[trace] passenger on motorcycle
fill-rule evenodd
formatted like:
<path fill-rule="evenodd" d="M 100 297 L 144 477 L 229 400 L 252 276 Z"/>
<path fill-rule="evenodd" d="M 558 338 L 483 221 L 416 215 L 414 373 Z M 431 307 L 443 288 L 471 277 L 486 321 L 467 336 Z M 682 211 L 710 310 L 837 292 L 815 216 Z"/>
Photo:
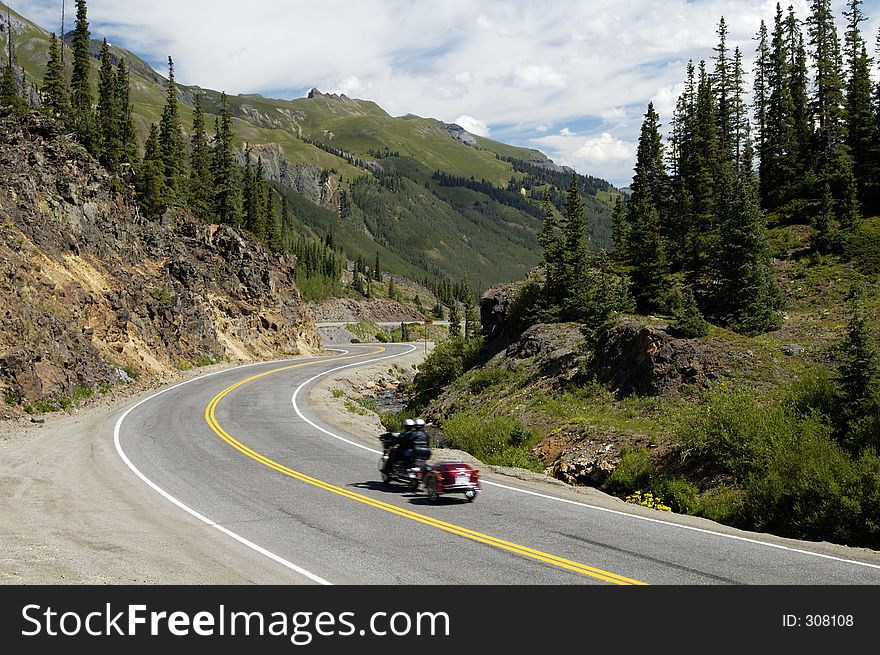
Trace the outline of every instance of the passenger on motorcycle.
<path fill-rule="evenodd" d="M 422 419 L 416 419 L 414 428 L 410 434 L 411 446 L 410 457 L 411 461 L 426 460 L 430 459 L 431 455 L 430 443 L 429 438 L 425 430 L 425 421 Z"/>

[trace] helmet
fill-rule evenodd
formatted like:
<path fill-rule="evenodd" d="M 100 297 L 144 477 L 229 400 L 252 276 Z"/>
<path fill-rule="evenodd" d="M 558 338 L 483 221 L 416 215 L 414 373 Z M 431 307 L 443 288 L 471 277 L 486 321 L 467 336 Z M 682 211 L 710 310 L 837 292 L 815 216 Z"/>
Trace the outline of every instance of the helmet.
<path fill-rule="evenodd" d="M 404 424 L 406 432 L 407 431 L 411 430 L 415 427 L 416 423 L 413 419 L 405 419 Z"/>
<path fill-rule="evenodd" d="M 419 428 L 423 428 L 426 424 L 424 420 L 419 418 L 415 420 L 415 425 Z"/>

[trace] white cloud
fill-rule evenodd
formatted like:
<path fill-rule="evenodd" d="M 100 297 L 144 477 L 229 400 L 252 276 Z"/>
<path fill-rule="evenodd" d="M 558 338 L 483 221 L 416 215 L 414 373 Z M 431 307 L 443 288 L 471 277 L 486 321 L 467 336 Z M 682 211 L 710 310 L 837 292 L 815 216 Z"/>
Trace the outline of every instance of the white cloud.
<path fill-rule="evenodd" d="M 535 128 L 536 131 L 541 132 L 547 132 L 549 128 L 546 125 L 542 124 L 538 124 Z"/>
<path fill-rule="evenodd" d="M 620 186 L 627 185 L 631 177 L 636 148 L 636 143 L 618 138 L 607 132 L 602 132 L 596 135 L 587 137 L 577 135 L 564 128 L 559 135 L 542 137 L 531 140 L 532 145 L 539 147 L 560 164 L 569 166 L 581 172 L 602 171 L 603 176 Z"/>
<path fill-rule="evenodd" d="M 485 122 L 479 120 L 467 115 L 462 115 L 453 121 L 456 124 L 462 127 L 469 132 L 475 135 L 483 137 L 490 137 L 490 130 Z"/>
<path fill-rule="evenodd" d="M 289 97 L 316 87 L 371 99 L 394 115 L 411 113 L 449 121 L 465 112 L 514 142 L 525 145 L 537 125 L 592 125 L 590 138 L 599 138 L 604 131 L 625 143 L 635 140 L 646 104 L 653 98 L 663 124 L 667 127 L 688 59 L 711 59 L 719 16 L 724 15 L 730 28 L 729 46 L 742 48 L 750 72 L 755 45 L 753 39 L 762 18 L 771 24 L 776 0 L 555 0 L 550 4 L 528 0 L 446 0 L 442 3 L 407 0 L 325 0 L 315 3 L 280 0 L 251 0 L 244 8 L 238 0 L 88 0 L 93 37 L 106 36 L 157 62 L 173 54 L 179 81 L 237 93 L 264 93 Z M 57 31 L 57 0 L 16 0 L 14 9 Z M 866 0 L 862 8 L 872 21 L 865 25 L 866 40 L 873 46 L 880 16 L 880 0 Z M 807 0 L 793 0 L 800 17 L 806 17 Z M 580 171 L 612 178 L 608 168 Z M 843 1 L 835 0 L 834 7 L 839 19 Z"/>

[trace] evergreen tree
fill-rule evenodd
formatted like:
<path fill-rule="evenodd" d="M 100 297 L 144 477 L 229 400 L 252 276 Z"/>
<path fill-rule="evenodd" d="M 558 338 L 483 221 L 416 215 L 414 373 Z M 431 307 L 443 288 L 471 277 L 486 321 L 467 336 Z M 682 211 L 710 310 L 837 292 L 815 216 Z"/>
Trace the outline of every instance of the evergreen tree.
<path fill-rule="evenodd" d="M 469 339 L 478 336 L 480 325 L 479 317 L 476 312 L 475 305 L 473 301 L 465 304 L 464 321 L 464 336 Z"/>
<path fill-rule="evenodd" d="M 293 224 L 290 210 L 289 201 L 286 194 L 282 194 L 281 215 L 281 221 L 283 232 L 288 232 L 293 230 Z"/>
<path fill-rule="evenodd" d="M 170 56 L 168 60 L 169 74 L 166 95 L 166 102 L 160 122 L 159 135 L 159 142 L 167 189 L 168 200 L 170 204 L 181 203 L 184 199 L 184 187 L 185 174 L 184 155 L 185 151 L 179 111 L 173 61 Z"/>
<path fill-rule="evenodd" d="M 457 338 L 462 336 L 461 316 L 458 309 L 457 305 L 454 301 L 449 307 L 449 328 L 448 332 L 450 338 Z"/>
<path fill-rule="evenodd" d="M 53 32 L 50 39 L 49 56 L 46 71 L 43 81 L 42 96 L 43 107 L 48 114 L 57 119 L 66 119 L 69 111 L 69 100 L 66 82 L 60 59 L 59 41 Z"/>
<path fill-rule="evenodd" d="M 278 252 L 283 249 L 283 245 L 281 221 L 274 198 L 274 193 L 270 187 L 267 191 L 266 226 L 266 245 L 271 252 Z"/>
<path fill-rule="evenodd" d="M 762 204 L 769 209 L 775 209 L 785 204 L 793 196 L 792 183 L 796 180 L 797 142 L 793 126 L 794 106 L 791 94 L 791 63 L 788 30 L 781 5 L 777 3 L 772 36 L 770 63 L 768 70 L 768 85 L 770 90 L 767 108 L 767 123 L 764 138 L 764 148 L 761 154 L 761 174 Z"/>
<path fill-rule="evenodd" d="M 616 199 L 614 210 L 612 216 L 612 239 L 614 247 L 614 257 L 625 262 L 627 258 L 627 247 L 630 237 L 630 227 L 627 218 L 626 207 L 623 194 Z"/>
<path fill-rule="evenodd" d="M 165 178 L 161 155 L 158 126 L 153 124 L 145 144 L 144 158 L 139 167 L 137 179 L 137 188 L 141 206 L 149 215 L 158 216 L 165 205 L 166 195 Z"/>
<path fill-rule="evenodd" d="M 729 50 L 727 46 L 727 39 L 728 31 L 726 21 L 722 15 L 716 32 L 719 38 L 718 45 L 713 49 L 716 53 L 713 85 L 716 95 L 719 143 L 720 151 L 729 159 L 734 159 L 734 129 L 733 94 L 732 63 L 729 57 Z"/>
<path fill-rule="evenodd" d="M 639 313 L 648 314 L 665 309 L 668 286 L 668 266 L 660 231 L 659 216 L 656 208 L 646 196 L 630 204 L 631 239 L 628 248 L 630 258 L 632 285 L 632 293 Z"/>
<path fill-rule="evenodd" d="M 23 111 L 23 103 L 19 95 L 12 60 L 8 60 L 3 68 L 2 75 L 0 78 L 0 106 L 7 107 L 12 107 L 16 113 Z"/>
<path fill-rule="evenodd" d="M 789 78 L 788 83 L 792 114 L 790 124 L 793 146 L 788 166 L 795 176 L 795 180 L 802 179 L 802 184 L 793 184 L 793 193 L 799 195 L 809 194 L 812 183 L 812 164 L 811 149 L 813 137 L 813 129 L 809 99 L 809 76 L 807 64 L 807 57 L 803 34 L 793 8 L 789 6 L 789 11 L 786 21 L 786 27 L 789 51 Z"/>
<path fill-rule="evenodd" d="M 382 281 L 382 275 L 381 271 L 379 253 L 377 252 L 376 254 L 373 273 L 375 281 Z"/>
<path fill-rule="evenodd" d="M 129 71 L 124 59 L 120 57 L 116 71 L 116 100 L 118 116 L 118 131 L 120 143 L 120 163 L 134 164 L 138 158 L 138 152 L 137 133 L 134 125 L 130 100 L 130 78 Z"/>
<path fill-rule="evenodd" d="M 586 251 L 584 209 L 576 174 L 572 175 L 566 197 L 566 212 L 562 230 L 561 278 L 564 288 L 570 291 L 575 289 L 580 281 L 586 258 Z"/>
<path fill-rule="evenodd" d="M 811 13 L 808 19 L 811 51 L 816 72 L 812 100 L 813 121 L 816 127 L 814 133 L 813 148 L 819 185 L 828 183 L 836 200 L 842 205 L 851 202 L 848 197 L 853 173 L 847 152 L 844 110 L 844 86 L 840 48 L 830 0 L 812 0 Z"/>
<path fill-rule="evenodd" d="M 658 211 L 662 209 L 668 182 L 664 159 L 659 117 L 651 101 L 647 108 L 642 125 L 637 149 L 635 173 L 631 187 L 632 191 L 631 201 L 636 205 L 645 196 Z"/>
<path fill-rule="evenodd" d="M 838 370 L 837 381 L 840 392 L 837 428 L 838 439 L 853 452 L 858 453 L 868 447 L 880 451 L 880 363 L 880 352 L 869 330 L 865 319 L 861 288 L 855 287 L 851 290 L 849 303 L 850 311 L 846 336 L 839 347 L 841 360 Z"/>
<path fill-rule="evenodd" d="M 85 0 L 76 0 L 76 20 L 72 43 L 73 57 L 73 70 L 71 80 L 71 126 L 81 143 L 91 150 L 93 146 L 94 119 L 93 112 L 93 98 L 90 78 L 91 78 L 90 34 L 87 16 L 87 9 Z"/>
<path fill-rule="evenodd" d="M 397 300 L 397 290 L 392 276 L 389 276 L 388 288 L 387 293 L 388 297 L 391 301 Z"/>
<path fill-rule="evenodd" d="M 101 64 L 99 76 L 98 101 L 96 120 L 96 142 L 98 153 L 98 158 L 108 171 L 117 173 L 119 163 L 121 146 L 119 135 L 119 119 L 117 101 L 117 87 L 114 69 L 111 61 L 109 45 L 104 38 L 101 50 Z"/>
<path fill-rule="evenodd" d="M 826 182 L 820 208 L 814 215 L 812 223 L 815 231 L 812 240 L 812 246 L 815 251 L 825 254 L 835 251 L 839 245 L 839 233 L 834 201 L 830 186 Z"/>
<path fill-rule="evenodd" d="M 768 176 L 768 172 L 765 167 L 767 148 L 767 140 L 769 108 L 771 89 L 770 81 L 771 73 L 771 56 L 766 25 L 762 19 L 757 37 L 758 43 L 754 68 L 753 103 L 753 112 L 755 119 L 755 143 L 759 161 L 759 186 L 760 196 L 765 206 L 768 193 L 766 187 Z"/>
<path fill-rule="evenodd" d="M 848 0 L 848 11 L 843 13 L 848 19 L 848 24 L 845 41 L 845 52 L 848 62 L 848 73 L 846 91 L 847 144 L 852 158 L 852 165 L 857 187 L 858 198 L 866 214 L 874 213 L 877 207 L 874 201 L 876 185 L 873 163 L 873 154 L 878 136 L 871 97 L 872 87 L 870 73 L 872 62 L 867 53 L 866 45 L 860 31 L 860 24 L 866 20 L 861 10 L 861 0 Z"/>
<path fill-rule="evenodd" d="M 560 238 L 559 227 L 554 207 L 549 199 L 545 199 L 543 206 L 544 210 L 544 217 L 542 230 L 538 237 L 539 244 L 542 249 L 542 260 L 545 270 L 544 296 L 549 305 L 560 306 L 564 295 L 564 283 L 563 246 Z"/>
<path fill-rule="evenodd" d="M 724 323 L 736 331 L 748 334 L 756 334 L 777 328 L 781 321 L 778 310 L 781 295 L 773 273 L 771 252 L 766 229 L 766 218 L 761 208 L 751 175 L 735 171 L 731 166 L 724 166 L 721 178 L 720 229 L 717 311 Z"/>
<path fill-rule="evenodd" d="M 692 290 L 687 286 L 681 298 L 676 313 L 676 320 L 671 326 L 671 331 L 677 338 L 700 338 L 705 337 L 708 333 L 709 325 L 700 311 Z"/>
<path fill-rule="evenodd" d="M 233 141 L 233 125 L 227 97 L 224 91 L 221 95 L 221 117 L 215 122 L 215 136 L 212 160 L 212 172 L 214 183 L 214 212 L 219 223 L 236 225 L 240 223 L 240 194 L 238 180 L 239 175 L 235 160 Z"/>
<path fill-rule="evenodd" d="M 211 156 L 202 107 L 202 93 L 196 93 L 194 103 L 192 134 L 190 142 L 190 167 L 188 205 L 195 216 L 208 221 L 212 211 L 213 200 L 211 168 Z"/>
<path fill-rule="evenodd" d="M 739 169 L 745 171 L 751 171 L 752 165 L 750 127 L 747 104 L 745 99 L 744 74 L 742 54 L 738 46 L 734 51 L 734 57 L 730 83 L 730 133 L 731 145 L 730 150 L 734 162 Z"/>

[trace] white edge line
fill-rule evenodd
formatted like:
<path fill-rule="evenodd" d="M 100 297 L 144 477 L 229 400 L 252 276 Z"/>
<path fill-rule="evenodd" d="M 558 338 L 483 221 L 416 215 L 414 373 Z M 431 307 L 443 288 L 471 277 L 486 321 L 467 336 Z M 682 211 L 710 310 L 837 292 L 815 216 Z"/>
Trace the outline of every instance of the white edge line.
<path fill-rule="evenodd" d="M 277 360 L 273 362 L 259 362 L 211 373 L 193 378 L 162 390 L 138 402 L 126 410 L 115 423 L 114 432 L 114 442 L 117 453 L 130 470 L 147 485 L 166 499 L 195 518 L 202 522 L 239 542 L 247 547 L 289 569 L 306 577 L 314 582 L 323 585 L 331 585 L 332 583 L 311 572 L 256 544 L 223 526 L 188 506 L 170 494 L 144 475 L 131 461 L 121 447 L 120 438 L 121 427 L 125 419 L 133 410 L 163 394 L 195 381 L 223 373 L 259 365 L 286 362 L 296 360 Z M 346 354 L 350 351 L 340 350 Z"/>
<path fill-rule="evenodd" d="M 629 518 L 729 539 L 786 551 L 869 568 L 880 569 L 880 565 L 838 557 L 751 538 L 671 522 L 612 509 L 523 489 L 483 479 L 484 484 L 519 493 Z M 303 414 L 297 403 L 297 398 L 303 388 L 320 378 L 340 370 L 406 355 L 416 350 L 418 346 L 412 346 L 411 350 L 393 355 L 346 365 L 334 368 L 314 376 L 297 387 L 291 399 L 294 410 L 299 417 L 314 428 L 335 439 L 375 454 L 381 454 L 381 451 L 373 449 L 340 436 L 318 425 Z"/>

